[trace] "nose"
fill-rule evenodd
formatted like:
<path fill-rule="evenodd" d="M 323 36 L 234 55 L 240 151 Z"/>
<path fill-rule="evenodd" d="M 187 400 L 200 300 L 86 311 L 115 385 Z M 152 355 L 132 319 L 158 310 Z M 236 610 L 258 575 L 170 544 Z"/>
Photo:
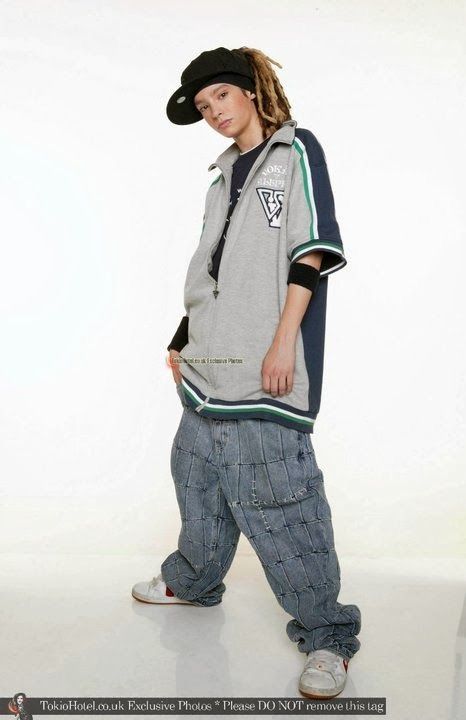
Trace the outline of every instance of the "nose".
<path fill-rule="evenodd" d="M 215 103 L 212 107 L 212 115 L 215 119 L 219 119 L 223 111 L 220 109 L 220 105 L 216 106 Z"/>

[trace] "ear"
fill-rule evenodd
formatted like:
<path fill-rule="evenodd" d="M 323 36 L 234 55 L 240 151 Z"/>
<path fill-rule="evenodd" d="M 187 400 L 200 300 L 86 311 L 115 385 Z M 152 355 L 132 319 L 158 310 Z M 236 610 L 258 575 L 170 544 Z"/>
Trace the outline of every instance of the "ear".
<path fill-rule="evenodd" d="M 255 93 L 253 93 L 251 92 L 249 96 L 249 97 L 251 100 L 256 97 Z"/>

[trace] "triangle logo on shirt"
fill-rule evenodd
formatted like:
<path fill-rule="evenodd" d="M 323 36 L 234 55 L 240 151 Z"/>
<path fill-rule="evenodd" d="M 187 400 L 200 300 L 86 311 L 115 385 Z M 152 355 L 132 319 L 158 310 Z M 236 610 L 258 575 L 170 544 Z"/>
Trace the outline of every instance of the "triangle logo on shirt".
<path fill-rule="evenodd" d="M 256 188 L 259 197 L 270 227 L 280 228 L 281 224 L 281 213 L 283 202 L 284 191 L 270 188 Z"/>

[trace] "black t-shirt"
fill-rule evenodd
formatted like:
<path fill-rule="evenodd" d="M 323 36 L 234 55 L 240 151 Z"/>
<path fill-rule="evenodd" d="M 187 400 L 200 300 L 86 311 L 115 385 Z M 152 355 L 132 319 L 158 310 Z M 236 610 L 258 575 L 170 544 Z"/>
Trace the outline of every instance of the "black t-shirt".
<path fill-rule="evenodd" d="M 256 159 L 270 138 L 267 138 L 255 147 L 239 155 L 233 166 L 229 209 L 222 235 L 213 257 L 213 266 L 210 272 L 211 276 L 217 280 L 221 257 L 222 255 L 229 223 L 233 211 L 239 198 L 242 187 Z"/>
<path fill-rule="evenodd" d="M 240 195 L 242 187 L 256 159 L 270 138 L 267 138 L 255 147 L 239 155 L 233 166 L 229 208 L 226 221 L 221 238 L 213 256 L 213 266 L 210 273 L 213 278 L 218 280 L 218 274 L 220 263 L 230 219 Z M 188 316 L 184 316 L 181 321 L 179 326 L 167 350 L 173 349 L 180 351 L 188 342 L 188 334 L 189 320 Z"/>

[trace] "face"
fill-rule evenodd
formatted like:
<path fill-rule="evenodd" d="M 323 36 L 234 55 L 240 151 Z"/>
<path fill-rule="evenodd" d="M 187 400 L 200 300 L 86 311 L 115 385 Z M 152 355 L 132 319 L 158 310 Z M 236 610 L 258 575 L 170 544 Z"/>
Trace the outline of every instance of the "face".
<path fill-rule="evenodd" d="M 225 137 L 235 137 L 240 135 L 257 115 L 257 111 L 253 100 L 256 96 L 253 92 L 242 89 L 235 85 L 224 83 L 217 83 L 204 88 L 197 93 L 194 99 L 195 105 L 200 112 L 204 120 L 214 129 Z"/>

